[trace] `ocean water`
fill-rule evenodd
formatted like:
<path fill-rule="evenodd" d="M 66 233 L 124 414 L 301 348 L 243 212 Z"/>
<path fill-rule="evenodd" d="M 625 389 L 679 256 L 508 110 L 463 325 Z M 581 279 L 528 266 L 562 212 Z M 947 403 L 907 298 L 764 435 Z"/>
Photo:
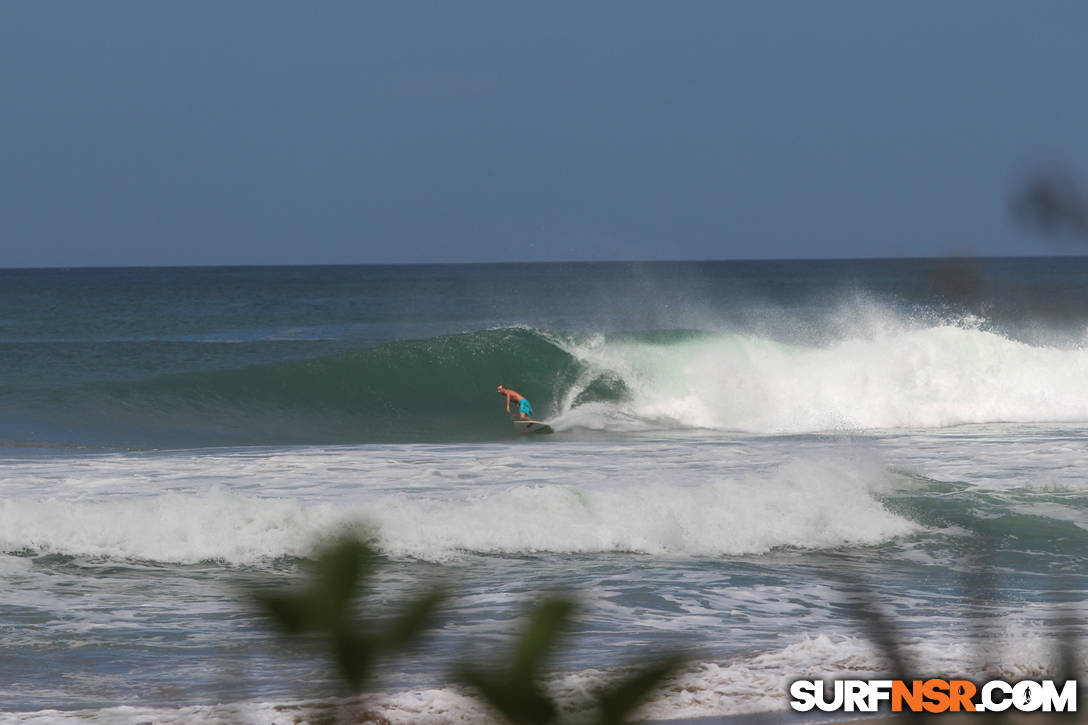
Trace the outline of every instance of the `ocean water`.
<path fill-rule="evenodd" d="M 366 706 L 396 723 L 480 722 L 487 713 L 450 679 L 453 665 L 466 657 L 483 658 L 508 645 L 527 604 L 557 589 L 577 597 L 580 617 L 548 683 L 566 708 L 625 664 L 682 647 L 690 663 L 641 713 L 659 720 L 786 710 L 786 683 L 802 676 L 885 674 L 892 667 L 862 613 L 874 605 L 894 623 L 893 636 L 917 674 L 1016 679 L 1056 674 L 1059 644 L 1085 642 L 1088 551 L 1088 258 L 256 268 L 0 270 L 0 722 L 277 722 L 300 703 L 337 695 L 335 677 L 303 644 L 280 640 L 255 613 L 245 594 L 254 585 L 296 583 L 317 543 L 346 526 L 364 527 L 381 552 L 381 568 L 364 604 L 378 613 L 426 584 L 450 589 L 441 624 L 407 655 L 386 664 Z M 517 437 L 494 390 L 500 381 L 525 394 L 556 434 Z M 1074 661 L 1082 678 L 1087 668 L 1082 645 Z"/>

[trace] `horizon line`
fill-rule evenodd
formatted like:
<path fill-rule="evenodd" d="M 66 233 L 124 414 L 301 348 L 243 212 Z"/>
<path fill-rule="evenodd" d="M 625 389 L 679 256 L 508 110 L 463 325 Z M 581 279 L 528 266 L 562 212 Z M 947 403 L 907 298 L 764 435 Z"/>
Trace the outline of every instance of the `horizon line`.
<path fill-rule="evenodd" d="M 518 266 L 619 264 L 624 265 L 649 264 L 755 263 L 901 261 L 961 261 L 991 259 L 1067 259 L 1088 258 L 1088 253 L 1070 253 L 1066 254 L 1003 254 L 999 255 L 955 254 L 927 256 L 805 257 L 650 259 L 583 260 L 483 261 L 390 262 L 330 262 L 294 263 L 204 263 L 182 264 L 54 265 L 0 266 L 0 271 L 33 270 L 78 270 L 167 269 L 260 268 L 379 267 L 470 266 Z"/>

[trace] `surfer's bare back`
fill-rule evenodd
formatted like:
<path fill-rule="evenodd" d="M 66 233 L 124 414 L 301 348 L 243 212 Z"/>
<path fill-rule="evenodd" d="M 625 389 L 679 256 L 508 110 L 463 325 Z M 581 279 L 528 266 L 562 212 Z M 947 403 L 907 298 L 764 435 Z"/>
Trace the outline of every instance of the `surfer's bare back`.
<path fill-rule="evenodd" d="M 498 393 L 506 396 L 506 413 L 511 414 L 511 401 L 518 403 L 518 412 L 520 419 L 525 420 L 531 419 L 533 414 L 532 407 L 528 400 L 521 394 L 513 390 L 508 388 L 504 384 L 500 384 L 496 387 Z"/>

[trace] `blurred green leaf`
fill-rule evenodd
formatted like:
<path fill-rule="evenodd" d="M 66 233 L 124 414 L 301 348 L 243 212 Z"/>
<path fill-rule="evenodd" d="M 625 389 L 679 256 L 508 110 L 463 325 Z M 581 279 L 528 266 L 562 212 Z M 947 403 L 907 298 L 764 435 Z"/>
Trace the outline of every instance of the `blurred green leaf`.
<path fill-rule="evenodd" d="M 458 678 L 465 684 L 475 689 L 485 701 L 498 711 L 504 718 L 513 723 L 532 725 L 544 725 L 556 721 L 558 709 L 547 694 L 534 682 L 507 678 L 493 671 L 487 671 L 471 665 L 464 665 L 458 671 Z"/>
<path fill-rule="evenodd" d="M 425 594 L 408 604 L 403 611 L 396 616 L 390 624 L 383 640 L 388 648 L 394 648 L 405 647 L 414 642 L 435 619 L 437 615 L 437 610 L 446 597 L 443 591 L 436 589 Z"/>
<path fill-rule="evenodd" d="M 292 636 L 307 635 L 323 639 L 344 683 L 354 692 L 361 692 L 373 673 L 376 661 L 381 657 L 395 654 L 420 636 L 433 622 L 445 595 L 437 590 L 428 592 L 403 606 L 389 623 L 361 619 L 356 612 L 356 600 L 365 583 L 372 577 L 376 566 L 376 554 L 367 542 L 349 536 L 318 552 L 307 583 L 295 592 L 254 592 L 253 597 L 284 633 Z"/>
<path fill-rule="evenodd" d="M 289 634 L 299 634 L 310 628 L 311 613 L 304 598 L 287 594 L 280 595 L 270 594 L 257 594 L 256 596 L 259 602 L 270 616 L 275 620 L 280 629 Z"/>
<path fill-rule="evenodd" d="M 528 624 L 517 644 L 511 674 L 514 679 L 534 679 L 539 677 L 547 658 L 555 648 L 563 632 L 570 624 L 574 610 L 573 602 L 561 598 L 547 599 L 537 605 L 531 614 Z"/>
<path fill-rule="evenodd" d="M 541 687 L 539 681 L 548 656 L 553 652 L 564 630 L 570 623 L 574 609 L 574 603 L 564 598 L 551 598 L 541 602 L 531 611 L 525 628 L 517 640 L 509 663 L 498 668 L 488 670 L 472 665 L 462 665 L 458 672 L 459 679 L 479 692 L 483 698 L 511 722 L 541 725 L 555 721 L 559 709 Z"/>
<path fill-rule="evenodd" d="M 416 641 L 434 622 L 446 594 L 436 588 L 394 607 L 395 613 L 381 621 L 356 615 L 357 597 L 376 569 L 376 554 L 367 543 L 349 537 L 317 553 L 307 583 L 295 591 L 255 593 L 254 597 L 282 632 L 291 635 L 308 635 L 324 641 L 344 683 L 354 692 L 362 692 L 373 675 L 379 659 L 399 653 Z M 576 607 L 572 600 L 555 596 L 537 603 L 531 610 L 508 656 L 489 668 L 466 662 L 456 669 L 456 678 L 473 689 L 507 721 L 525 725 L 547 725 L 559 720 L 559 707 L 541 685 L 547 664 L 572 621 Z M 598 722 L 602 725 L 622 724 L 681 664 L 684 659 L 673 654 L 637 670 L 606 687 L 596 698 Z M 590 710 L 588 702 L 578 711 Z"/>
<path fill-rule="evenodd" d="M 609 687 L 598 696 L 600 710 L 599 725 L 617 725 L 627 722 L 627 718 L 665 681 L 673 675 L 686 659 L 678 655 L 670 655 L 657 662 L 652 663 Z"/>

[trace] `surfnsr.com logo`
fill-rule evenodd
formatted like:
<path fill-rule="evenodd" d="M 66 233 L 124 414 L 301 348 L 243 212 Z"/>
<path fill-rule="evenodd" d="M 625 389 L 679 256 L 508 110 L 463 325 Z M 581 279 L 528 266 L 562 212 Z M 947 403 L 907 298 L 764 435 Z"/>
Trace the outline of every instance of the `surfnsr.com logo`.
<path fill-rule="evenodd" d="M 823 680 L 796 680 L 789 688 L 791 709 L 805 713 L 815 709 L 827 712 L 837 711 L 875 713 L 887 702 L 892 712 L 934 713 L 955 712 L 1002 712 L 1011 709 L 1022 712 L 1077 712 L 1077 681 L 1028 680 L 1012 683 L 999 680 L 991 680 L 979 686 L 968 680 L 949 680 L 933 678 L 925 680 L 835 680 L 828 687 Z"/>

